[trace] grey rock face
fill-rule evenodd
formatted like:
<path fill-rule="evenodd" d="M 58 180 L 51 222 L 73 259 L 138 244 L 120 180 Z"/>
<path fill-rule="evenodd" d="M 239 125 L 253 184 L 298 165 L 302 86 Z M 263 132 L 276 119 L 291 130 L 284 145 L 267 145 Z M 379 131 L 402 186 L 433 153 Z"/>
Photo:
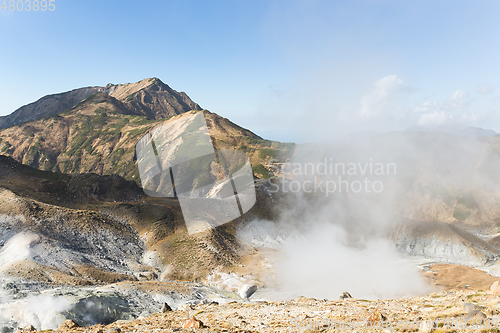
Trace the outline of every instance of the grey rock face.
<path fill-rule="evenodd" d="M 164 302 L 161 309 L 161 313 L 164 313 L 172 311 L 172 308 L 167 304 L 169 303 Z"/>
<path fill-rule="evenodd" d="M 492 246 L 483 240 L 458 227 L 441 222 L 419 222 L 413 221 L 399 224 L 393 229 L 392 237 L 399 251 L 408 256 L 431 258 L 437 261 L 470 266 L 482 266 L 490 262 L 497 260 L 500 256 L 500 252 Z"/>
<path fill-rule="evenodd" d="M 471 310 L 467 316 L 466 315 L 466 320 L 473 319 L 473 318 L 476 319 L 480 320 L 488 318 L 487 317 L 484 313 L 478 310 Z"/>
<path fill-rule="evenodd" d="M 486 309 L 485 307 L 477 305 L 478 304 L 469 303 L 465 303 L 464 306 L 464 312 L 469 313 L 471 313 L 473 311 L 482 311 Z"/>
<path fill-rule="evenodd" d="M 7 331 L 12 332 L 15 327 L 22 327 L 26 325 L 32 325 L 38 329 L 55 329 L 62 325 L 68 324 L 69 320 L 84 327 L 99 324 L 107 325 L 119 321 L 126 321 L 135 319 L 141 316 L 149 316 L 161 308 L 163 312 L 185 308 L 190 310 L 195 308 L 195 304 L 209 304 L 215 300 L 229 299 L 215 289 L 198 284 L 181 282 L 170 282 L 164 289 L 147 291 L 141 288 L 141 284 L 137 282 L 124 282 L 102 286 L 84 287 L 61 287 L 49 290 L 47 285 L 10 281 L 17 289 L 23 291 L 16 294 L 5 294 L 0 305 L 0 327 L 13 328 Z M 239 297 L 234 294 L 232 300 Z M 49 312 L 46 308 L 51 308 Z"/>
<path fill-rule="evenodd" d="M 239 293 L 242 298 L 248 298 L 253 294 L 254 294 L 257 289 L 258 289 L 257 286 L 250 284 L 246 284 L 248 285 L 244 285 L 240 290 Z"/>
<path fill-rule="evenodd" d="M 342 300 L 350 298 L 352 298 L 352 297 L 349 292 L 345 291 L 341 294 L 340 299 Z"/>

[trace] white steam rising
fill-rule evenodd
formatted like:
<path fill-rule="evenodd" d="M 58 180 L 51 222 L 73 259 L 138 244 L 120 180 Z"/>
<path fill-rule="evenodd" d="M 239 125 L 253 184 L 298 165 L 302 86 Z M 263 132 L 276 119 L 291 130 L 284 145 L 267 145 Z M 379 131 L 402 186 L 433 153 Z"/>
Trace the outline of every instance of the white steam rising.
<path fill-rule="evenodd" d="M 60 323 L 66 319 L 62 314 L 63 312 L 71 309 L 72 305 L 69 300 L 63 297 L 57 297 L 50 295 L 43 294 L 37 296 L 31 295 L 20 300 L 16 300 L 0 304 L 0 327 L 4 328 L 13 327 L 23 327 L 27 325 L 32 325 L 38 329 L 56 329 Z"/>
<path fill-rule="evenodd" d="M 342 226 L 322 221 L 310 224 L 307 228 L 292 230 L 281 224 L 281 228 L 268 221 L 254 221 L 239 231 L 239 238 L 252 242 L 254 246 L 273 248 L 279 251 L 269 258 L 273 265 L 275 275 L 267 281 L 273 290 L 268 298 L 281 299 L 289 299 L 301 296 L 318 298 L 337 299 L 343 291 L 347 291 L 356 298 L 381 299 L 405 297 L 430 293 L 433 289 L 420 274 L 418 269 L 402 258 L 391 241 L 378 237 L 364 241 L 353 246 L 352 237 Z"/>
<path fill-rule="evenodd" d="M 279 217 L 274 221 L 253 221 L 240 228 L 238 238 L 257 247 L 275 249 L 277 253 L 273 258 L 266 258 L 273 263 L 274 275 L 266 283 L 277 291 L 276 298 L 293 298 L 302 295 L 308 297 L 336 299 L 345 291 L 358 298 L 397 298 L 430 293 L 433 288 L 414 265 L 399 252 L 393 237 L 397 226 L 413 218 L 420 220 L 432 220 L 445 213 L 452 217 L 454 201 L 448 199 L 446 192 L 450 193 L 459 186 L 467 191 L 471 181 L 470 176 L 476 167 L 471 161 L 478 161 L 477 155 L 484 154 L 484 146 L 473 139 L 463 139 L 459 141 L 452 137 L 434 135 L 395 134 L 321 145 L 302 145 L 288 165 L 292 166 L 278 182 L 271 183 L 270 187 L 278 188 L 273 199 L 279 209 Z M 321 164 L 346 166 L 340 173 L 334 168 L 332 173 L 306 171 L 306 166 Z M 364 183 L 381 184 L 380 191 L 351 186 Z M 391 172 L 381 172 L 371 171 L 378 166 L 391 166 Z M 327 192 L 323 189 L 335 181 L 337 190 Z M 442 211 L 429 209 L 432 205 L 443 206 Z M 435 195 L 438 187 L 447 189 Z"/>
<path fill-rule="evenodd" d="M 282 253 L 282 259 L 276 262 L 276 266 L 281 287 L 284 291 L 294 291 L 288 296 L 295 297 L 302 295 L 309 297 L 335 299 L 339 297 L 343 291 L 348 291 L 356 298 L 396 298 L 426 293 L 432 290 L 419 274 L 418 270 L 402 259 L 396 251 L 396 247 L 387 240 L 379 239 L 368 240 L 362 249 L 346 245 L 342 240 L 347 238 L 346 231 L 339 226 L 324 223 L 313 226 L 306 234 L 289 239 L 283 244 Z"/>

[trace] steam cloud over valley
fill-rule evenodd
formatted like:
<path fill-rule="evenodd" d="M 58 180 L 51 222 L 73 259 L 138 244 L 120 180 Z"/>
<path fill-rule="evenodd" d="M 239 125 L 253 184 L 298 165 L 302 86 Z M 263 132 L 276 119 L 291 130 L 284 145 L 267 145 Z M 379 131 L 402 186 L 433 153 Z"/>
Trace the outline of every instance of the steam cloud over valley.
<path fill-rule="evenodd" d="M 275 221 L 256 220 L 240 227 L 238 234 L 240 239 L 259 248 L 267 248 L 267 262 L 275 271 L 267 276 L 274 297 L 294 298 L 300 296 L 331 299 L 339 297 L 344 290 L 356 297 L 372 299 L 377 298 L 393 298 L 424 294 L 438 290 L 421 273 L 422 264 L 440 262 L 470 265 L 487 269 L 498 257 L 498 250 L 485 242 L 494 225 L 498 211 L 499 196 L 495 185 L 499 180 L 494 170 L 500 165 L 499 156 L 490 138 L 459 137 L 447 134 L 414 132 L 395 132 L 386 134 L 328 144 L 302 145 L 288 163 L 271 165 L 283 178 L 269 182 L 268 187 L 278 208 L 278 217 Z M 361 185 L 376 182 L 380 184 L 377 192 Z"/>

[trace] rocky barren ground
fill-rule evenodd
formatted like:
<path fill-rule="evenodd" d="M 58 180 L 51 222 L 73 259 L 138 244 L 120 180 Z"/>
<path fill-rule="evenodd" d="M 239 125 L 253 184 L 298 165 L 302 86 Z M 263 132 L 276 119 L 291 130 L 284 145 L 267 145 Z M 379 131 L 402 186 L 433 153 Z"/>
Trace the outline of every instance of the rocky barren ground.
<path fill-rule="evenodd" d="M 469 331 L 476 328 L 471 325 L 462 327 L 472 307 L 466 303 L 476 304 L 482 319 L 491 320 L 483 329 L 496 329 L 488 326 L 497 320 L 497 296 L 490 291 L 490 286 L 500 279 L 477 269 L 459 265 L 472 260 L 480 265 L 496 259 L 498 249 L 469 233 L 437 223 L 418 224 L 418 228 L 405 232 L 403 238 L 394 237 L 401 243 L 400 252 L 412 256 L 433 256 L 451 264 L 424 266 L 423 273 L 436 288 L 435 293 L 422 297 L 385 300 L 371 299 L 335 299 L 322 300 L 301 297 L 286 301 L 270 301 L 262 278 L 269 270 L 261 256 L 286 238 L 286 232 L 273 227 L 271 222 L 253 227 L 253 220 L 273 217 L 268 205 L 280 199 L 269 195 L 269 182 L 257 182 L 258 202 L 251 215 L 236 222 L 250 226 L 247 235 L 252 236 L 245 245 L 236 241 L 234 226 L 228 225 L 202 235 L 188 236 L 172 202 L 162 203 L 143 196 L 133 185 L 120 179 L 83 176 L 56 176 L 22 166 L 9 159 L 3 162 L 1 182 L 2 227 L 0 316 L 4 332 L 13 332 L 20 326 L 30 329 L 56 329 L 83 332 L 155 332 L 210 331 L 223 332 L 382 331 L 392 328 L 401 331 L 430 331 L 428 320 L 443 320 L 436 324 L 441 331 L 452 325 L 449 321 L 459 321 L 450 331 Z M 249 299 L 245 299 L 245 290 L 253 285 L 259 288 Z M 360 210 L 352 221 L 364 221 L 366 217 Z M 162 306 L 165 302 L 174 310 L 162 313 Z M 411 328 L 399 328 L 395 326 L 405 320 Z M 72 192 L 74 182 L 86 191 Z M 442 251 L 457 245 L 457 251 Z M 30 191 L 30 183 L 41 185 Z M 384 328 L 371 327 L 378 323 L 383 324 Z M 221 269 L 217 276 L 212 273 L 217 269 Z M 51 190 L 58 185 L 56 194 Z M 366 284 L 371 282 L 367 273 Z"/>
<path fill-rule="evenodd" d="M 407 332 L 497 332 L 500 325 L 500 298 L 495 287 L 494 291 L 473 290 L 447 291 L 433 294 L 423 297 L 386 300 L 370 300 L 351 298 L 335 300 L 320 300 L 302 297 L 288 301 L 274 302 L 263 301 L 218 303 L 214 302 L 206 304 L 183 306 L 172 311 L 161 312 L 131 321 L 120 321 L 105 325 L 97 325 L 89 327 L 75 327 L 73 322 L 64 322 L 57 331 L 80 332 L 233 332 L 388 332 L 394 331 Z"/>

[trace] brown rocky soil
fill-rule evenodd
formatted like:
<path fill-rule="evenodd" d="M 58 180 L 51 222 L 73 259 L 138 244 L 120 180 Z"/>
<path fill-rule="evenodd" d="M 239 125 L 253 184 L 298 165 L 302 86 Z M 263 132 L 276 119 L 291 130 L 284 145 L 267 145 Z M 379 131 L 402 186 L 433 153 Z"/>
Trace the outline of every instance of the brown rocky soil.
<path fill-rule="evenodd" d="M 433 284 L 440 288 L 444 288 L 446 290 L 488 290 L 493 283 L 500 280 L 500 278 L 492 276 L 480 270 L 466 266 L 440 263 L 428 266 L 428 270 L 424 271 L 424 276 L 430 279 Z"/>
<path fill-rule="evenodd" d="M 427 296 L 388 300 L 369 300 L 350 298 L 343 300 L 320 300 L 308 298 L 300 298 L 288 301 L 272 302 L 265 301 L 244 303 L 231 302 L 223 305 L 214 303 L 194 306 L 184 306 L 177 310 L 164 313 L 158 313 L 151 316 L 130 321 L 119 321 L 106 326 L 100 325 L 85 328 L 81 327 L 63 330 L 69 332 L 280 332 L 387 332 L 393 331 L 408 332 L 495 332 L 500 323 L 500 298 L 489 291 L 465 291 L 461 290 L 436 293 Z"/>

